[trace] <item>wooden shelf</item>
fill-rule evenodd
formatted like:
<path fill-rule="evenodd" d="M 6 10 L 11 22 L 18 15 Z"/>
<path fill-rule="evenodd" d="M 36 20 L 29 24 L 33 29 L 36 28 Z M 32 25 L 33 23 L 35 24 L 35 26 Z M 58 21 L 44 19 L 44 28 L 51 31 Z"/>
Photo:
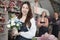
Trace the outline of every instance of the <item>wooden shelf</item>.
<path fill-rule="evenodd" d="M 7 26 L 8 16 L 8 12 L 6 10 L 5 12 L 3 8 L 1 8 L 0 11 L 0 18 L 1 16 L 0 21 L 0 25 L 3 25 L 3 32 L 0 32 L 0 35 L 2 35 L 6 33 L 5 30 L 6 32 L 5 28 L 6 29 L 5 27 Z"/>
<path fill-rule="evenodd" d="M 6 15 L 8 13 L 0 12 L 1 15 Z"/>
<path fill-rule="evenodd" d="M 1 32 L 0 35 L 1 36 L 6 34 L 7 33 Z"/>
<path fill-rule="evenodd" d="M 6 25 L 8 23 L 4 22 L 0 22 L 0 25 Z"/>
<path fill-rule="evenodd" d="M 9 5 L 7 8 L 8 10 L 6 11 L 17 13 L 15 12 L 19 13 L 21 11 L 17 11 L 17 8 L 19 7 L 15 6 L 13 7 L 14 11 L 9 11 L 9 7 L 10 9 Z M 0 5 L 0 8 L 3 8 L 4 10 L 4 5 Z"/>

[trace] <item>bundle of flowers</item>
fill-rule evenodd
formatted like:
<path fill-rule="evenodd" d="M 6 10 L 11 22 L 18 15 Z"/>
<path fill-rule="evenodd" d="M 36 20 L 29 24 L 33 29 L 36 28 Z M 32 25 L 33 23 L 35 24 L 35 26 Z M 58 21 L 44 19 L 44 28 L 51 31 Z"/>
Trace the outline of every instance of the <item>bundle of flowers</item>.
<path fill-rule="evenodd" d="M 36 40 L 58 40 L 55 36 L 47 33 L 44 34 L 40 37 Z"/>
<path fill-rule="evenodd" d="M 7 26 L 8 28 L 13 29 L 13 28 L 20 29 L 20 28 L 22 24 L 18 22 L 13 21 L 15 20 L 10 20 L 9 24 Z"/>

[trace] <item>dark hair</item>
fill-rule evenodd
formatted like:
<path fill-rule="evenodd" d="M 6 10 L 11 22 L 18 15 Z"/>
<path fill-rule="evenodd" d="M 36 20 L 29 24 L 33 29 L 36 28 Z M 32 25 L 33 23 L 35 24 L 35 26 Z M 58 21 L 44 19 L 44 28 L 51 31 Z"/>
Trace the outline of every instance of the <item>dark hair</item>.
<path fill-rule="evenodd" d="M 53 15 L 54 18 L 56 12 L 57 15 L 58 13 L 58 19 L 59 17 L 59 12 L 57 12 L 55 11 Z"/>
<path fill-rule="evenodd" d="M 28 1 L 24 1 L 26 2 L 23 2 L 20 8 L 20 13 L 18 17 L 19 20 L 22 16 L 22 6 L 25 4 L 27 4 L 29 8 L 29 9 L 26 20 L 25 19 L 25 24 L 27 24 L 31 26 L 30 19 L 33 17 L 31 7 L 29 2 Z"/>
<path fill-rule="evenodd" d="M 54 14 L 56 13 L 58 14 L 60 13 L 55 11 Z"/>

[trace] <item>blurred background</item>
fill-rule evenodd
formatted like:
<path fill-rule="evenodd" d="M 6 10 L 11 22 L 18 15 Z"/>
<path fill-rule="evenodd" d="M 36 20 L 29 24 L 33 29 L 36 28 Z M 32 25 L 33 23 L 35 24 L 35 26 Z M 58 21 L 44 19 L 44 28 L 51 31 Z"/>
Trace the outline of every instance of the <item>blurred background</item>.
<path fill-rule="evenodd" d="M 0 25 L 1 27 L 0 28 L 2 28 L 2 32 L 0 29 L 0 40 L 8 40 L 8 28 L 5 26 L 8 24 L 7 21 L 12 18 L 15 18 L 19 15 L 20 11 L 20 7 L 22 3 L 22 2 L 27 1 L 29 1 L 30 2 L 33 13 L 34 17 L 36 17 L 36 16 L 41 14 L 43 12 L 41 11 L 46 11 L 48 16 L 53 17 L 53 13 L 56 12 L 58 12 L 59 13 L 59 17 L 60 17 L 60 0 L 0 0 Z M 60 40 L 60 33 L 59 35 L 59 40 Z M 33 40 L 35 40 L 34 38 Z"/>

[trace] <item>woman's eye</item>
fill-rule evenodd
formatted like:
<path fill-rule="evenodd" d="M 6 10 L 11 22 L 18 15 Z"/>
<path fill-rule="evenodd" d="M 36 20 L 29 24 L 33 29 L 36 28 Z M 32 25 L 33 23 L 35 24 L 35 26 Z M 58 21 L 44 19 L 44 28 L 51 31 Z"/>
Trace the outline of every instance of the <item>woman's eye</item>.
<path fill-rule="evenodd" d="M 25 8 L 28 9 L 28 7 Z"/>

